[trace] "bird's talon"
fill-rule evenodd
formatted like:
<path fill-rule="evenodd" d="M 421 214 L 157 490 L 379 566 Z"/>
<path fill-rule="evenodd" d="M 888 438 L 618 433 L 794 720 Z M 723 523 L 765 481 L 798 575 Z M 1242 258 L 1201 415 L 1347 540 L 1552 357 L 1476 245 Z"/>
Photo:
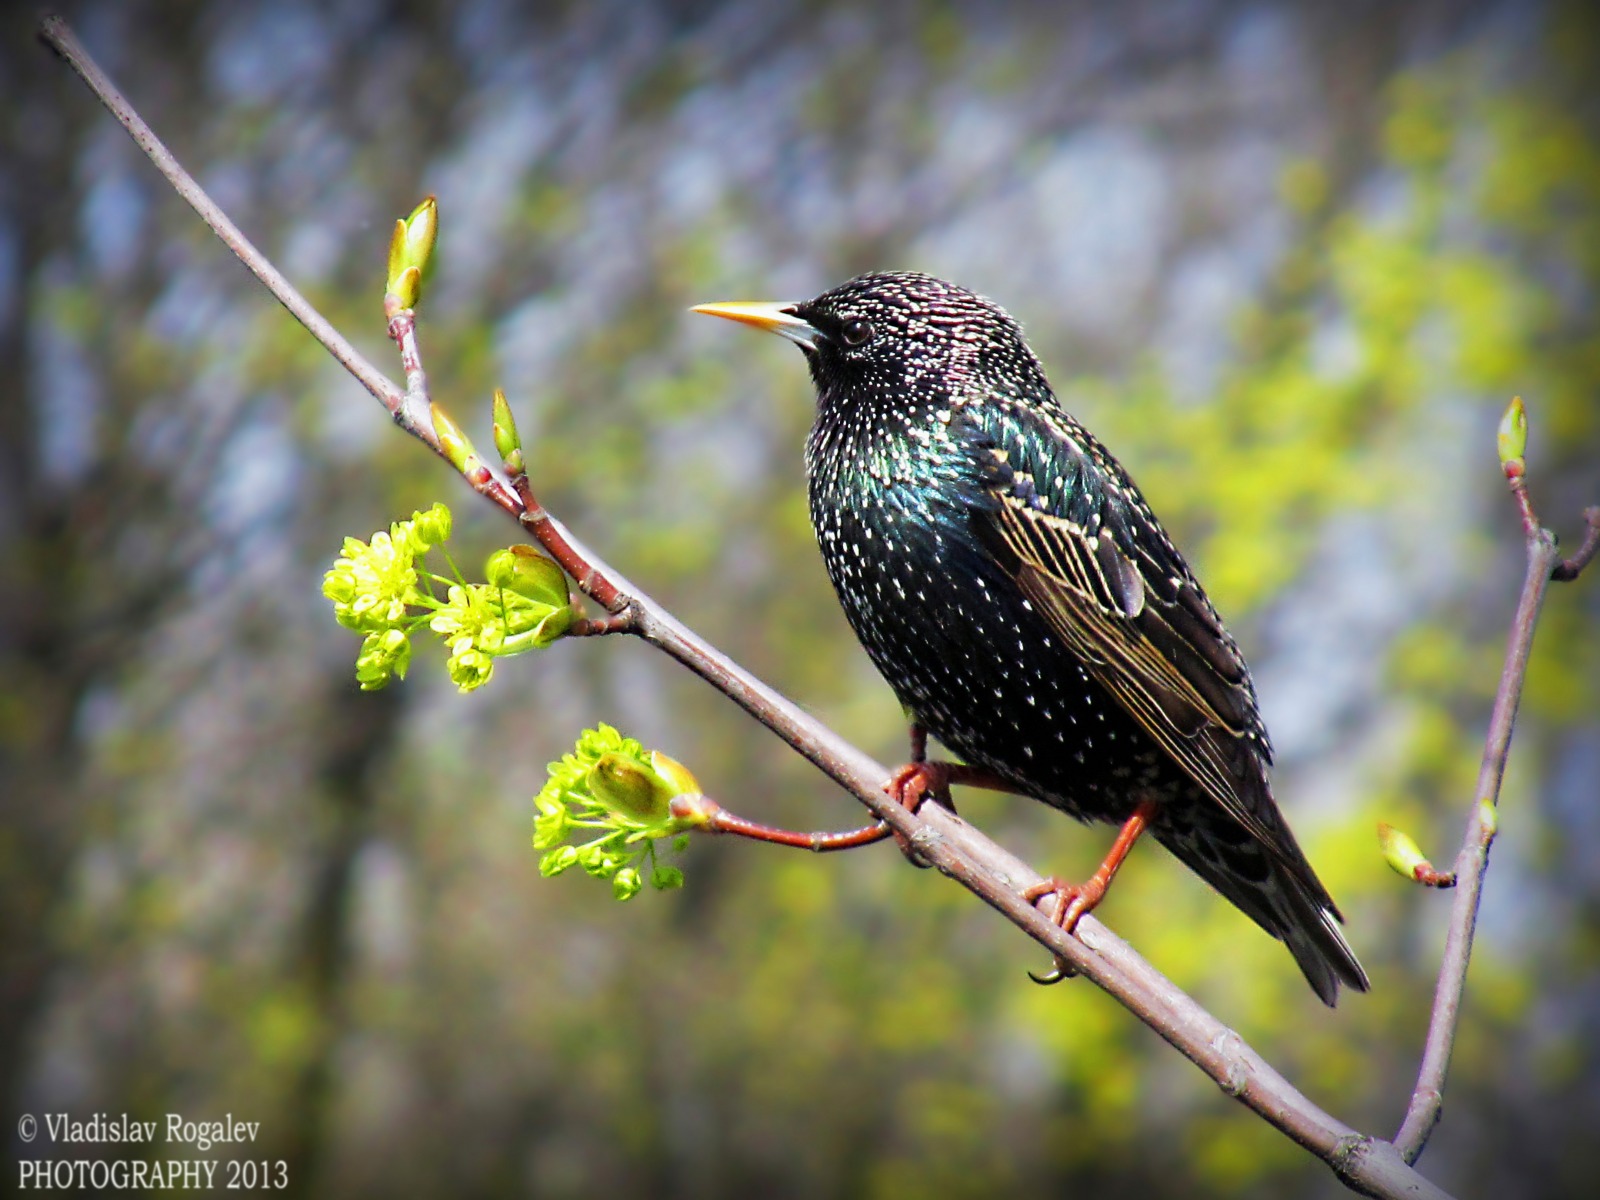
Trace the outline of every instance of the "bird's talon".
<path fill-rule="evenodd" d="M 1031 971 L 1026 972 L 1030 979 L 1041 986 L 1050 986 L 1076 976 L 1077 972 L 1064 958 L 1056 956 L 1050 973 L 1042 976 Z"/>

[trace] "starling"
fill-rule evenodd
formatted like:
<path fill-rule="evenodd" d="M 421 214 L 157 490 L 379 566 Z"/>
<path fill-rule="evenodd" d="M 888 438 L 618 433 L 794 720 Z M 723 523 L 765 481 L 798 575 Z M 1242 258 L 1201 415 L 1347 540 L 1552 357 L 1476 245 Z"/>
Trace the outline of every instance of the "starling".
<path fill-rule="evenodd" d="M 913 761 L 890 785 L 908 803 L 958 781 L 1030 795 L 1077 818 L 1121 824 L 1121 835 L 1094 878 L 1078 886 L 1052 879 L 1028 898 L 1059 893 L 1058 915 L 1068 929 L 1102 897 L 1122 858 L 1144 830 L 1290 950 L 1318 997 L 1332 1006 L 1341 982 L 1365 992 L 1369 981 L 1338 926 L 1342 918 L 1274 803 L 1267 776 L 1272 753 L 1246 664 L 1200 584 L 1121 465 L 1058 401 L 1014 318 L 988 300 L 940 279 L 916 273 L 871 273 L 803 303 L 711 303 L 695 310 L 751 324 L 795 341 L 805 353 L 817 394 L 817 418 L 806 445 L 810 513 L 827 570 L 852 628 L 912 720 Z M 925 733 L 933 733 L 962 764 L 921 763 Z"/>

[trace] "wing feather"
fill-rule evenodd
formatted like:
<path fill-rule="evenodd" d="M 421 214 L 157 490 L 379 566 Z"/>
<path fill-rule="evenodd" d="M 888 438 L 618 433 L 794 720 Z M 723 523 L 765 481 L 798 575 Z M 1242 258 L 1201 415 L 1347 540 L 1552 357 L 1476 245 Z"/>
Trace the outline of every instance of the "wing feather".
<path fill-rule="evenodd" d="M 1186 563 L 1171 545 L 1131 481 L 1092 437 L 1075 425 L 1017 406 L 979 432 L 974 447 L 985 455 L 984 483 L 995 504 L 974 515 L 981 533 L 1030 601 L 1096 680 L 1202 790 L 1319 897 L 1327 896 L 1276 811 L 1264 773 L 1272 754 L 1245 662 Z"/>

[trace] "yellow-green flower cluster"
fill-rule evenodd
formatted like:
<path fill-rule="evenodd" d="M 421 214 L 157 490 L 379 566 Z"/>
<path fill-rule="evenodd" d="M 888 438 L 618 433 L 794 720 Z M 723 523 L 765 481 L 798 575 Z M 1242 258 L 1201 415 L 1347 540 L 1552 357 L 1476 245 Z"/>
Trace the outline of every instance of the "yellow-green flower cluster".
<path fill-rule="evenodd" d="M 555 876 L 576 865 L 595 878 L 610 878 L 616 899 L 629 900 L 641 890 L 647 877 L 657 890 L 681 887 L 684 877 L 678 868 L 656 862 L 656 841 L 671 837 L 677 850 L 687 842 L 686 832 L 703 821 L 671 814 L 671 800 L 678 795 L 699 793 L 699 785 L 685 767 L 660 752 L 646 752 L 636 740 L 623 737 L 610 725 L 583 731 L 573 752 L 550 764 L 548 780 L 537 798 L 533 847 L 544 852 L 539 865 L 542 875 Z M 567 839 L 580 831 L 594 831 L 582 844 L 570 844 Z"/>
<path fill-rule="evenodd" d="M 333 602 L 338 622 L 365 635 L 357 661 L 357 677 L 363 690 L 376 690 L 405 675 L 411 656 L 411 634 L 426 625 L 449 646 L 449 676 L 464 693 L 482 686 L 492 676 L 493 659 L 547 646 L 567 631 L 574 617 L 564 574 L 556 564 L 525 545 L 495 552 L 486 565 L 487 584 L 469 584 L 451 567 L 454 579 L 425 571 L 419 565 L 423 557 L 450 537 L 451 515 L 446 505 L 438 504 L 375 534 L 369 542 L 347 537 L 339 558 L 325 576 L 322 592 Z"/>
<path fill-rule="evenodd" d="M 339 558 L 325 576 L 322 593 L 333 602 L 338 623 L 358 632 L 369 633 L 384 631 L 404 619 L 409 606 L 422 602 L 415 565 L 416 558 L 449 537 L 452 518 L 447 507 L 437 502 L 429 511 L 414 513 L 411 520 L 392 523 L 389 530 L 374 534 L 370 543 L 347 536 Z"/>

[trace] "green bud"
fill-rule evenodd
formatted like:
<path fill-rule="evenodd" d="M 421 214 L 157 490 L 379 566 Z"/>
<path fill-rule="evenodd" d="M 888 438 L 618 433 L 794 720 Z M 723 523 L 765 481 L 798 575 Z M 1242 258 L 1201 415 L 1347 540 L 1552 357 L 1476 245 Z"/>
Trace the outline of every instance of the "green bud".
<path fill-rule="evenodd" d="M 639 871 L 632 867 L 626 867 L 616 872 L 612 880 L 614 897 L 619 901 L 626 901 L 632 899 L 642 888 L 643 882 Z"/>
<path fill-rule="evenodd" d="M 1497 433 L 1497 447 L 1499 458 L 1508 477 L 1517 477 L 1523 474 L 1527 439 L 1527 421 L 1525 409 L 1521 398 L 1517 395 L 1508 405 L 1499 425 Z"/>
<path fill-rule="evenodd" d="M 406 222 L 402 219 L 397 219 L 391 238 L 386 279 L 385 290 L 388 295 L 400 296 L 401 278 L 406 268 L 405 259 L 405 245 L 407 229 Z"/>
<path fill-rule="evenodd" d="M 566 607 L 570 601 L 567 577 L 558 565 L 529 546 L 520 545 L 498 550 L 490 555 L 485 565 L 485 577 L 488 583 L 540 604 L 555 608 Z"/>
<path fill-rule="evenodd" d="M 622 754 L 613 752 L 603 755 L 590 771 L 587 780 L 590 794 L 608 809 L 622 816 L 646 823 L 656 823 L 669 819 L 670 796 L 654 772 Z"/>
<path fill-rule="evenodd" d="M 412 646 L 406 633 L 396 628 L 367 633 L 357 660 L 356 673 L 361 690 L 381 690 L 395 677 L 404 678 L 410 661 Z"/>
<path fill-rule="evenodd" d="M 683 764 L 659 751 L 652 751 L 650 757 L 651 765 L 662 784 L 668 791 L 668 800 L 678 795 L 688 793 L 698 794 L 703 791 L 696 778 Z"/>
<path fill-rule="evenodd" d="M 342 560 L 325 574 L 322 589 L 324 596 L 338 607 L 347 609 L 357 597 L 359 588 L 355 573 L 348 560 Z"/>
<path fill-rule="evenodd" d="M 452 528 L 452 515 L 450 509 L 441 502 L 435 502 L 430 509 L 413 513 L 412 525 L 414 534 L 420 546 L 424 548 L 441 544 L 449 539 Z"/>
<path fill-rule="evenodd" d="M 668 837 L 681 852 L 688 839 L 678 836 L 687 824 L 676 815 L 677 804 L 702 798 L 698 793 L 676 795 L 675 788 L 694 782 L 686 770 L 666 756 L 648 756 L 636 740 L 623 737 L 613 727 L 604 725 L 582 732 L 573 751 L 549 765 L 549 776 L 535 800 L 534 849 L 546 851 L 540 867 L 547 875 L 576 864 L 593 877 L 611 880 L 617 899 L 631 899 L 647 882 L 658 890 L 683 886 L 682 871 L 657 863 L 656 840 Z M 556 843 L 582 829 L 592 840 L 557 857 Z"/>
<path fill-rule="evenodd" d="M 420 296 L 421 275 L 427 268 L 437 239 L 438 221 L 436 199 L 429 195 L 405 220 L 397 221 L 390 245 L 386 291 L 396 297 L 404 308 L 414 307 Z"/>
<path fill-rule="evenodd" d="M 1430 865 L 1417 844 L 1408 834 L 1386 823 L 1380 822 L 1378 826 L 1379 844 L 1386 862 L 1398 873 L 1408 879 L 1417 880 L 1419 869 L 1427 869 Z"/>
<path fill-rule="evenodd" d="M 532 630 L 532 641 L 536 648 L 546 648 L 564 635 L 570 627 L 575 617 L 574 610 L 569 606 L 551 610 Z"/>
<path fill-rule="evenodd" d="M 468 466 L 468 459 L 476 457 L 472 444 L 460 428 L 438 405 L 434 404 L 431 409 L 432 420 L 441 453 L 459 471 L 465 471 Z"/>
<path fill-rule="evenodd" d="M 389 294 L 393 296 L 401 309 L 414 309 L 420 298 L 421 282 L 420 272 L 414 267 L 408 267 L 396 278 Z"/>
<path fill-rule="evenodd" d="M 596 878 L 607 878 L 615 872 L 620 862 L 618 857 L 606 851 L 602 842 L 592 842 L 576 850 L 576 860 L 585 872 Z"/>
<path fill-rule="evenodd" d="M 519 474 L 512 466 L 514 456 L 519 466 L 521 458 L 521 444 L 513 413 L 502 390 L 496 388 L 493 399 L 493 436 L 496 449 L 509 470 Z"/>
<path fill-rule="evenodd" d="M 542 877 L 553 877 L 564 872 L 578 862 L 579 852 L 575 847 L 569 845 L 558 847 L 545 853 L 540 860 L 539 869 Z"/>
<path fill-rule="evenodd" d="M 651 880 L 653 886 L 658 890 L 670 890 L 684 887 L 684 874 L 679 868 L 668 865 L 658 865 L 653 869 Z"/>

